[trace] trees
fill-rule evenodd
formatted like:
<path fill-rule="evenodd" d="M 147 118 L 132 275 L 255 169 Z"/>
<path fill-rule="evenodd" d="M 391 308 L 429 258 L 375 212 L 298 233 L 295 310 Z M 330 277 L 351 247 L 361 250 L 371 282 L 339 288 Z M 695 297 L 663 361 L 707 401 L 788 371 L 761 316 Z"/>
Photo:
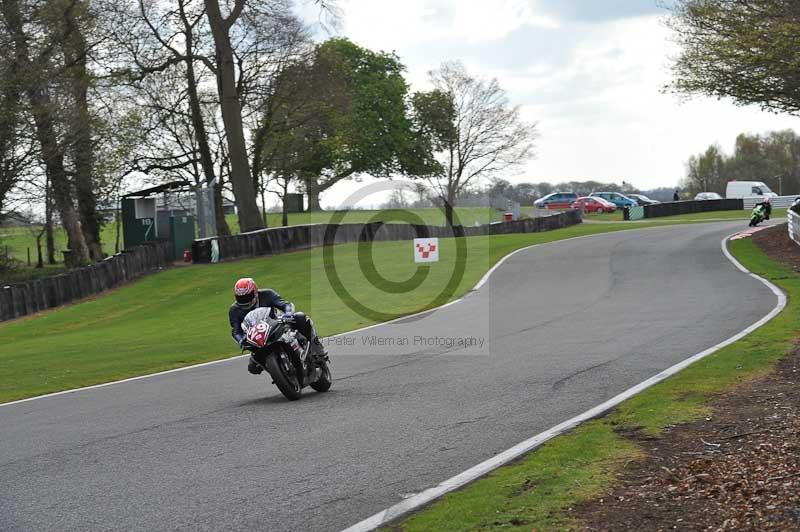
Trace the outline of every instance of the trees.
<path fill-rule="evenodd" d="M 477 79 L 469 75 L 461 62 L 444 63 L 438 70 L 430 72 L 430 79 L 436 91 L 428 95 L 419 95 L 414 98 L 415 112 L 418 122 L 426 127 L 434 139 L 433 145 L 440 168 L 429 180 L 444 202 L 448 224 L 453 224 L 453 208 L 459 195 L 479 177 L 492 177 L 520 166 L 534 155 L 533 142 L 536 136 L 536 125 L 522 121 L 519 107 L 511 107 L 505 93 L 496 80 Z"/>
<path fill-rule="evenodd" d="M 244 232 L 263 228 L 263 221 L 259 213 L 256 198 L 256 194 L 251 177 L 241 110 L 241 103 L 236 78 L 236 65 L 230 32 L 232 27 L 242 14 L 247 0 L 236 0 L 227 16 L 222 15 L 219 0 L 205 0 L 206 12 L 216 47 L 216 72 L 222 117 L 225 125 L 226 139 L 231 168 L 231 180 L 239 211 L 240 228 Z"/>
<path fill-rule="evenodd" d="M 800 137 L 790 129 L 762 134 L 741 134 L 737 136 L 732 156 L 725 154 L 719 146 L 713 145 L 700 155 L 690 157 L 687 163 L 687 173 L 683 185 L 692 193 L 711 191 L 724 194 L 728 181 L 735 180 L 763 181 L 773 190 L 791 194 L 800 192 Z"/>
<path fill-rule="evenodd" d="M 222 182 L 230 183 L 239 208 L 241 230 L 256 229 L 260 221 L 256 201 L 256 183 L 252 176 L 248 157 L 258 151 L 253 148 L 248 132 L 253 129 L 263 97 L 280 65 L 306 43 L 308 38 L 303 25 L 291 11 L 292 3 L 284 0 L 248 0 L 234 3 L 230 12 L 224 12 L 227 4 L 202 0 L 128 0 L 128 2 L 112 2 L 110 9 L 118 13 L 114 38 L 125 51 L 128 61 L 123 61 L 117 72 L 130 78 L 133 97 L 143 101 L 152 114 L 146 120 L 153 139 L 141 155 L 138 168 L 157 174 L 173 171 L 187 174 L 200 186 L 214 187 L 217 228 L 223 234 L 228 233 L 222 210 Z M 165 141 L 156 140 L 160 129 L 164 129 Z M 158 87 L 169 87 L 167 94 Z"/>
<path fill-rule="evenodd" d="M 421 172 L 430 153 L 417 140 L 406 106 L 407 86 L 402 74 L 403 67 L 396 55 L 369 51 L 345 39 L 332 39 L 319 45 L 309 54 L 287 64 L 277 77 L 265 101 L 257 132 L 260 170 L 274 175 L 297 179 L 308 195 L 310 210 L 319 210 L 319 194 L 340 181 L 365 172 L 377 177 Z"/>
<path fill-rule="evenodd" d="M 725 157 L 718 145 L 712 145 L 703 153 L 697 156 L 691 156 L 687 163 L 687 174 L 684 187 L 694 194 L 701 192 L 716 192 L 724 196 L 728 173 L 727 164 Z"/>
<path fill-rule="evenodd" d="M 27 123 L 21 81 L 15 69 L 15 63 L 13 54 L 0 56 L 0 223 L 8 196 L 20 180 L 25 169 L 29 165 L 34 154 L 33 140 L 26 130 Z M 7 50 L 13 48 L 13 44 L 0 36 L 0 46 Z"/>
<path fill-rule="evenodd" d="M 304 26 L 291 10 L 292 2 L 284 0 L 247 0 L 227 15 L 227 37 L 235 63 L 233 75 L 235 94 L 232 105 L 222 106 L 220 87 L 221 74 L 218 49 L 205 0 L 128 0 L 109 3 L 109 11 L 114 12 L 112 38 L 124 52 L 115 74 L 130 85 L 129 97 L 147 111 L 143 117 L 143 128 L 147 137 L 136 156 L 134 168 L 162 179 L 174 178 L 176 173 L 202 186 L 214 188 L 217 229 L 220 234 L 228 233 L 222 209 L 222 186 L 231 183 L 242 217 L 247 214 L 247 204 L 255 208 L 255 190 L 259 184 L 247 173 L 242 173 L 241 150 L 228 133 L 231 123 L 239 120 L 244 133 L 252 131 L 265 93 L 281 65 L 306 45 L 308 38 Z M 250 171 L 256 175 L 258 137 L 244 134 L 244 158 L 254 156 Z M 241 175 L 237 185 L 233 175 Z M 229 70 L 223 78 L 229 81 Z M 217 6 L 225 11 L 225 3 Z"/>
<path fill-rule="evenodd" d="M 216 173 L 213 141 L 207 123 L 217 118 L 212 103 L 216 101 L 202 85 L 209 73 L 213 75 L 213 44 L 209 45 L 203 3 L 196 0 L 175 0 L 168 3 L 137 0 L 133 2 L 113 2 L 108 9 L 116 14 L 109 21 L 111 37 L 125 52 L 123 60 L 115 73 L 116 77 L 127 82 L 131 90 L 131 98 L 149 111 L 143 119 L 143 146 L 132 161 L 132 168 L 148 174 L 161 175 L 184 173 L 198 186 L 221 188 L 223 176 Z M 227 235 L 229 231 L 220 205 L 215 205 L 217 233 Z"/>
<path fill-rule="evenodd" d="M 64 65 L 63 59 L 59 64 L 54 52 L 65 37 L 63 24 L 54 24 L 50 10 L 24 10 L 21 0 L 2 0 L 1 8 L 4 28 L 13 46 L 13 70 L 22 90 L 27 97 L 41 155 L 51 186 L 53 201 L 58 210 L 72 250 L 74 263 L 79 264 L 88 263 L 90 259 L 89 247 L 81 227 L 79 214 L 75 207 L 69 172 L 66 159 L 68 147 L 64 145 L 61 133 L 63 123 L 58 113 L 59 108 L 52 95 L 58 95 L 58 86 L 54 87 L 50 77 L 53 73 L 53 65 Z M 57 5 L 51 6 L 56 13 L 59 7 L 77 8 L 78 1 L 66 6 Z"/>
<path fill-rule="evenodd" d="M 756 104 L 769 111 L 796 114 L 800 111 L 800 85 L 797 78 L 800 61 L 800 7 L 795 0 L 677 0 L 669 24 L 676 33 L 681 52 L 673 67 L 674 79 L 670 87 L 679 93 L 709 95 L 721 98 L 728 97 L 739 105 Z"/>

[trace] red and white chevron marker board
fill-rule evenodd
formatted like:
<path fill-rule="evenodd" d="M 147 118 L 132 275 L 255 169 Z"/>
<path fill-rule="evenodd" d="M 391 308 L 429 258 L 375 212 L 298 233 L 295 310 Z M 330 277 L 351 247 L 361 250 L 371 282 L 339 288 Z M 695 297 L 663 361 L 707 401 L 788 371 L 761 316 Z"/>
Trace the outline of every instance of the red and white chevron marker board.
<path fill-rule="evenodd" d="M 756 227 L 745 230 L 738 233 L 731 237 L 730 240 L 737 240 L 741 239 L 748 238 L 753 234 L 766 228 L 767 227 L 761 226 L 763 227 Z"/>
<path fill-rule="evenodd" d="M 438 238 L 419 238 L 414 240 L 414 255 L 416 263 L 425 263 L 438 262 L 439 258 L 439 247 Z"/>

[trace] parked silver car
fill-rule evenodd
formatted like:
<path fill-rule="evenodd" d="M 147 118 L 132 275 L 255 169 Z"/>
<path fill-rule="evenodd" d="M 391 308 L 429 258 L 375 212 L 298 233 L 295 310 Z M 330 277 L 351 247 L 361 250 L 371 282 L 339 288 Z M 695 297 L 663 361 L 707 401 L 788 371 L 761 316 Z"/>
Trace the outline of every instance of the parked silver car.
<path fill-rule="evenodd" d="M 721 195 L 717 193 L 713 192 L 701 192 L 695 196 L 694 200 L 698 201 L 705 200 L 718 200 L 723 199 Z"/>

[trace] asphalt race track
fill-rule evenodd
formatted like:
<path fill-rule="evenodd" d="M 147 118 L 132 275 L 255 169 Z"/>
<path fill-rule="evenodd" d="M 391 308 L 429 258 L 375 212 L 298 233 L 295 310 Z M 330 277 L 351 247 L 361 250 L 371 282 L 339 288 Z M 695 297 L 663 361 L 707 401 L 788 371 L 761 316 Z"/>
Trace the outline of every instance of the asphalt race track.
<path fill-rule="evenodd" d="M 339 530 L 401 500 L 404 495 L 422 491 L 554 425 L 588 409 L 672 365 L 731 336 L 768 314 L 777 298 L 760 282 L 738 271 L 721 253 L 720 240 L 745 226 L 739 221 L 628 231 L 546 245 L 517 253 L 497 270 L 486 285 L 459 302 L 421 318 L 411 318 L 349 335 L 351 346 L 331 345 L 335 383 L 327 395 L 307 390 L 302 401 L 288 403 L 268 380 L 247 374 L 243 358 L 141 380 L 0 407 L 0 531 L 171 530 Z M 371 341 L 395 345 L 370 347 Z"/>

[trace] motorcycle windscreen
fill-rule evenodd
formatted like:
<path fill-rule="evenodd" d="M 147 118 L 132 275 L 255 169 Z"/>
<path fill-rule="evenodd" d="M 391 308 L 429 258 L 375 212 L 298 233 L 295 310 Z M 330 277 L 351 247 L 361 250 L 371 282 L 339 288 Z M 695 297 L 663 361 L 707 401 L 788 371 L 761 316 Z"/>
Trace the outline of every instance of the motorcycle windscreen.
<path fill-rule="evenodd" d="M 264 321 L 271 322 L 270 313 L 270 307 L 261 307 L 256 309 L 255 309 L 247 314 L 242 323 L 242 328 L 245 333 L 259 322 Z"/>

